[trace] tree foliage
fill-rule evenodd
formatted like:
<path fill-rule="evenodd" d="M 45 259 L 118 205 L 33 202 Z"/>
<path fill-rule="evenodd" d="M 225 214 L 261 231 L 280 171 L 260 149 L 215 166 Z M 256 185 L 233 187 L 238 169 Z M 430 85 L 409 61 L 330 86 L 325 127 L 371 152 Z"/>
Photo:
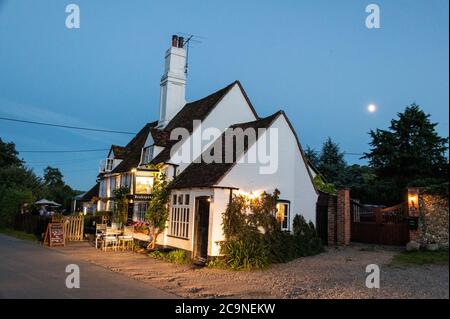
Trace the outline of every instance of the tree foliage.
<path fill-rule="evenodd" d="M 23 204 L 31 204 L 36 200 L 44 197 L 62 204 L 65 209 L 69 210 L 72 198 L 79 193 L 64 183 L 62 173 L 56 168 L 46 167 L 43 178 L 39 177 L 29 168 L 25 164 L 23 160 L 18 157 L 18 153 L 15 148 L 15 144 L 4 142 L 0 137 L 0 223 L 4 226 L 11 226 L 12 218 L 15 214 L 19 213 Z M 28 206 L 33 208 L 33 205 Z"/>
<path fill-rule="evenodd" d="M 430 115 L 425 113 L 417 104 L 411 104 L 401 113 L 397 113 L 397 118 L 391 120 L 390 127 L 386 130 L 378 129 L 370 131 L 371 142 L 370 143 L 371 149 L 365 156 L 377 177 L 377 182 L 384 186 L 390 185 L 389 191 L 391 195 L 388 200 L 394 203 L 402 198 L 402 194 L 407 186 L 426 186 L 443 183 L 448 180 L 448 159 L 445 154 L 448 150 L 448 138 L 440 137 L 436 131 L 436 124 L 430 121 Z"/>
<path fill-rule="evenodd" d="M 275 218 L 280 191 L 276 190 L 271 194 L 265 192 L 260 196 L 253 199 L 240 195 L 234 196 L 223 215 L 223 229 L 225 237 L 225 241 L 221 243 L 221 252 L 225 257 L 225 264 L 232 269 L 238 270 L 243 269 L 261 268 L 266 266 L 271 263 L 286 262 L 301 256 L 309 255 L 321 251 L 321 244 L 312 224 L 307 224 L 305 229 L 309 229 L 308 233 L 298 236 L 294 228 L 294 234 L 281 230 L 281 222 Z M 312 247 L 312 243 L 317 246 Z"/>
<path fill-rule="evenodd" d="M 114 222 L 124 225 L 125 225 L 127 220 L 128 214 L 128 200 L 126 196 L 130 193 L 129 188 L 127 187 L 122 186 L 113 190 L 114 199 L 114 203 L 113 218 Z"/>
<path fill-rule="evenodd" d="M 170 191 L 168 188 L 168 183 L 165 174 L 161 173 L 154 183 L 152 190 L 152 194 L 151 199 L 148 204 L 148 207 L 146 213 L 146 219 L 149 223 L 151 234 L 152 239 L 149 247 L 153 250 L 155 247 L 158 236 L 165 230 L 167 226 L 167 222 L 169 214 L 168 206 Z"/>

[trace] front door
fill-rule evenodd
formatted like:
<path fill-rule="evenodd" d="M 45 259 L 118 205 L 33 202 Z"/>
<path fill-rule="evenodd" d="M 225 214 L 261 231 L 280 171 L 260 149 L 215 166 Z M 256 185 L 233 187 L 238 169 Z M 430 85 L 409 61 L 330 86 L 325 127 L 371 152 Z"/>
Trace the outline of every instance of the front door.
<path fill-rule="evenodd" d="M 194 253 L 194 259 L 198 261 L 203 263 L 207 261 L 208 247 L 209 220 L 209 214 L 210 202 L 208 201 L 208 197 L 197 197 L 196 200 L 195 228 Z"/>

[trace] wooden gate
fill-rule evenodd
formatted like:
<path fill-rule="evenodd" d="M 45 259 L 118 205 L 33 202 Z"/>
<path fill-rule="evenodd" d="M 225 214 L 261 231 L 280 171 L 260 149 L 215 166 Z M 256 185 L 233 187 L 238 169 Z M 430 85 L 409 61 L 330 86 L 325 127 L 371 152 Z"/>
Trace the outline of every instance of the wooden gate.
<path fill-rule="evenodd" d="M 354 201 L 350 201 L 351 215 L 351 240 L 355 242 L 359 242 L 375 244 L 392 245 L 405 245 L 409 240 L 409 227 L 406 221 L 407 213 L 407 208 L 403 203 L 395 206 L 381 209 L 364 206 Z"/>
<path fill-rule="evenodd" d="M 66 240 L 71 241 L 79 241 L 83 240 L 84 230 L 84 216 L 82 215 L 76 215 L 74 216 L 68 216 L 64 217 L 65 229 Z"/>

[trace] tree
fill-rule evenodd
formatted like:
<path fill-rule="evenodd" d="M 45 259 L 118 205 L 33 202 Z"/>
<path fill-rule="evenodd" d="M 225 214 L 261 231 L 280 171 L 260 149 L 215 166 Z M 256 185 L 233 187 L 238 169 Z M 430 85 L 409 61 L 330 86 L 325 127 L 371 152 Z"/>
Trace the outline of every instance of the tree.
<path fill-rule="evenodd" d="M 125 225 L 128 215 L 128 201 L 126 197 L 127 194 L 129 194 L 129 188 L 127 187 L 121 187 L 113 190 L 114 200 L 114 205 L 113 218 L 115 222 L 120 224 Z"/>
<path fill-rule="evenodd" d="M 44 170 L 43 180 L 45 185 L 52 188 L 61 187 L 64 185 L 63 176 L 61 172 L 60 172 L 58 168 L 54 168 L 49 166 L 47 166 Z"/>
<path fill-rule="evenodd" d="M 309 163 L 313 166 L 317 168 L 319 165 L 319 155 L 317 151 L 309 146 L 307 146 L 304 152 L 305 155 Z"/>
<path fill-rule="evenodd" d="M 369 132 L 371 139 L 370 145 L 372 149 L 362 158 L 367 158 L 377 177 L 377 183 L 391 184 L 391 189 L 384 190 L 391 195 L 389 199 L 392 203 L 400 201 L 405 188 L 409 186 L 424 186 L 446 182 L 448 178 L 448 159 L 445 155 L 448 150 L 448 138 L 440 137 L 435 130 L 437 123 L 433 123 L 429 120 L 430 115 L 423 112 L 418 105 L 413 104 L 405 108 L 404 113 L 398 113 L 396 119 L 392 119 L 388 130 L 375 129 Z"/>
<path fill-rule="evenodd" d="M 170 192 L 168 188 L 168 183 L 165 174 L 161 173 L 159 177 L 155 179 L 155 181 L 152 190 L 152 195 L 150 200 L 148 206 L 146 213 L 146 219 L 149 223 L 150 230 L 151 234 L 151 241 L 149 245 L 151 249 L 155 248 L 157 239 L 160 234 L 166 229 L 169 212 L 168 209 L 168 205 Z"/>
<path fill-rule="evenodd" d="M 23 160 L 19 159 L 17 150 L 15 148 L 15 144 L 11 142 L 8 143 L 4 142 L 0 137 L 0 167 L 13 166 L 22 166 L 23 162 Z"/>
<path fill-rule="evenodd" d="M 330 137 L 323 143 L 321 152 L 319 158 L 319 163 L 317 168 L 324 177 L 326 181 L 335 185 L 339 187 L 343 186 L 344 183 L 342 179 L 342 175 L 346 168 L 346 163 L 344 159 L 344 154 L 341 152 L 338 144 L 332 141 Z"/>

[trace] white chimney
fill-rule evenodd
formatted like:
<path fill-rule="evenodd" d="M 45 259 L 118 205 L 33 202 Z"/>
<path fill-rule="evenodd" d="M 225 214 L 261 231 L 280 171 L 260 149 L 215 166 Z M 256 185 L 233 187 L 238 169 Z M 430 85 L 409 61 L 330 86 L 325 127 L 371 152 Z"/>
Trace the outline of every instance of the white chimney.
<path fill-rule="evenodd" d="M 172 38 L 172 46 L 166 51 L 165 60 L 165 72 L 161 79 L 160 86 L 160 119 L 158 125 L 161 128 L 165 127 L 170 120 L 177 114 L 186 103 L 185 98 L 186 75 L 185 71 L 186 63 L 186 51 L 184 47 L 184 39 L 175 35 Z"/>

